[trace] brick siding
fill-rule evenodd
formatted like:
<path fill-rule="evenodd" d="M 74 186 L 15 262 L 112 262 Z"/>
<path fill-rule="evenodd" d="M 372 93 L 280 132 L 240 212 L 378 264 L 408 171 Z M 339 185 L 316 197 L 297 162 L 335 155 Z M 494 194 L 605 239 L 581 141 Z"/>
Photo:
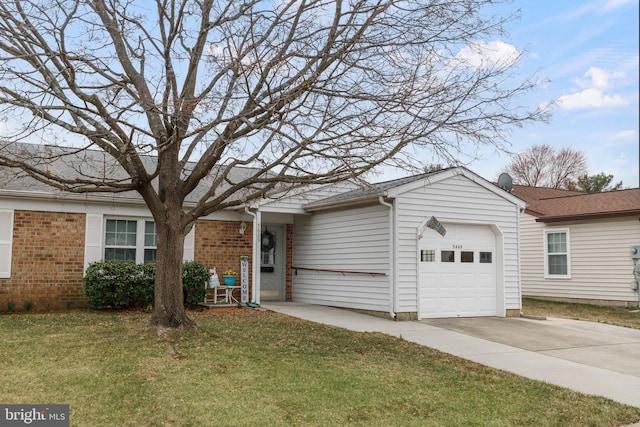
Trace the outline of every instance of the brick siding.
<path fill-rule="evenodd" d="M 83 282 L 85 227 L 85 214 L 26 211 L 15 210 L 14 218 L 11 277 L 7 279 L 0 279 L 0 311 L 7 311 L 9 302 L 14 302 L 16 311 L 23 310 L 26 302 L 31 302 L 35 311 L 86 307 L 89 303 L 84 295 Z"/>
<path fill-rule="evenodd" d="M 24 310 L 24 302 L 31 302 L 35 311 L 88 307 L 83 287 L 85 230 L 85 214 L 26 211 L 16 210 L 14 214 L 14 221 L 11 277 L 7 279 L 0 279 L 0 311 L 7 311 L 9 302 L 13 302 L 16 311 Z M 221 221 L 199 220 L 196 224 L 195 247 L 194 258 L 210 268 L 216 267 L 220 277 L 225 269 L 231 268 L 239 272 L 241 255 L 248 255 L 251 263 L 253 227 L 249 222 L 243 235 L 239 233 L 240 221 Z M 292 297 L 292 273 L 293 225 L 286 225 L 286 237 L 285 297 L 289 302 Z M 249 284 L 251 293 L 251 272 L 250 268 Z"/>
<path fill-rule="evenodd" d="M 249 262 L 251 267 L 253 226 L 249 221 L 244 234 L 239 234 L 240 222 L 234 221 L 197 220 L 195 227 L 195 245 L 194 256 L 195 260 L 203 263 L 210 269 L 215 267 L 222 283 L 222 272 L 229 268 L 239 272 L 240 266 L 240 256 L 249 256 Z M 285 297 L 287 301 L 291 301 L 291 292 L 292 278 L 291 269 L 292 263 L 293 225 L 286 225 L 286 236 Z M 250 299 L 252 294 L 252 275 L 250 267 L 249 278 L 249 285 Z"/>

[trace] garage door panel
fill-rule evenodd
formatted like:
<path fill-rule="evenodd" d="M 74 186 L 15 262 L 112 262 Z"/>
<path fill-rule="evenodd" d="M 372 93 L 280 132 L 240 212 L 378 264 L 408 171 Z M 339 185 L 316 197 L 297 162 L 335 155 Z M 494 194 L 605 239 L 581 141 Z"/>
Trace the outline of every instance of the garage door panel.
<path fill-rule="evenodd" d="M 475 297 L 471 296 L 465 296 L 457 298 L 458 304 L 458 308 L 460 312 L 471 312 L 475 311 L 477 304 L 477 300 Z"/>
<path fill-rule="evenodd" d="M 456 283 L 458 273 L 455 271 L 451 271 L 449 272 L 443 272 L 438 275 L 438 279 L 445 285 L 451 283 Z"/>
<path fill-rule="evenodd" d="M 424 289 L 437 289 L 438 285 L 438 277 L 437 273 L 428 273 L 422 272 L 419 277 L 420 277 L 420 282 Z"/>
<path fill-rule="evenodd" d="M 421 257 L 420 267 L 420 289 L 421 293 L 420 308 L 421 317 L 463 317 L 496 315 L 497 291 L 495 255 L 496 251 L 495 235 L 488 226 L 455 225 L 445 224 L 448 233 L 443 237 L 435 233 L 428 235 L 431 237 L 421 239 L 419 249 L 431 252 L 435 251 L 435 261 L 432 256 L 426 263 Z M 442 251 L 455 253 L 454 262 L 441 262 L 447 258 L 440 255 Z M 487 252 L 491 253 L 487 263 Z M 460 262 L 463 258 L 467 262 Z"/>
<path fill-rule="evenodd" d="M 477 301 L 480 308 L 484 310 L 491 310 L 495 315 L 495 297 L 492 295 L 488 295 L 486 296 L 478 296 Z"/>
<path fill-rule="evenodd" d="M 434 313 L 437 311 L 438 303 L 437 298 L 431 297 L 424 297 L 422 298 L 421 299 L 421 306 L 425 311 Z"/>
<path fill-rule="evenodd" d="M 443 310 L 448 311 L 455 311 L 457 303 L 457 298 L 455 297 L 442 297 L 444 298 L 439 298 L 438 301 Z"/>

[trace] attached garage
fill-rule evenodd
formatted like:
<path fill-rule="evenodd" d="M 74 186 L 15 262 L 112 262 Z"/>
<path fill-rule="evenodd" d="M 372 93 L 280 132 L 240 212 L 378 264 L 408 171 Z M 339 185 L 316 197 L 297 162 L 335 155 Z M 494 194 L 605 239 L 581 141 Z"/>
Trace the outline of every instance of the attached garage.
<path fill-rule="evenodd" d="M 304 205 L 305 214 L 295 217 L 292 296 L 294 301 L 356 309 L 401 319 L 486 316 L 517 316 L 521 308 L 518 223 L 520 210 L 526 206 L 523 201 L 465 168 L 451 168 L 445 170 L 381 183 Z"/>

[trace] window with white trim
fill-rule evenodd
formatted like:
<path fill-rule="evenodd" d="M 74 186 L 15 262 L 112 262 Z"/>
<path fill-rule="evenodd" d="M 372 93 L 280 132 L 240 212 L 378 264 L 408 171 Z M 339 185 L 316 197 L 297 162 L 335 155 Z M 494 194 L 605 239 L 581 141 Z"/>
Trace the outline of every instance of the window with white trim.
<path fill-rule="evenodd" d="M 154 261 L 156 256 L 156 231 L 154 222 L 141 219 L 118 219 L 108 218 L 105 223 L 104 260 L 133 261 L 138 263 Z"/>
<path fill-rule="evenodd" d="M 570 278 L 570 248 L 569 229 L 551 229 L 544 232 L 545 238 L 545 277 L 552 278 Z"/>
<path fill-rule="evenodd" d="M 151 221 L 145 221 L 145 226 L 144 249 L 144 262 L 148 262 L 155 261 L 156 257 L 157 240 L 155 222 Z"/>

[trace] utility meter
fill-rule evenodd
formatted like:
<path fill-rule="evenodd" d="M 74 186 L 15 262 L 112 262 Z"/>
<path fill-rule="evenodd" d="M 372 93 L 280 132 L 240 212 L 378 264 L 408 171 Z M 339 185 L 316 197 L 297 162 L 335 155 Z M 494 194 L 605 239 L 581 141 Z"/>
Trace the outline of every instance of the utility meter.
<path fill-rule="evenodd" d="M 639 290 L 640 286 L 640 245 L 630 245 L 630 255 L 633 260 L 634 266 L 633 275 L 633 279 L 631 283 L 631 288 L 634 290 Z M 640 299 L 640 292 L 639 297 Z M 640 300 L 639 303 L 640 305 Z"/>

